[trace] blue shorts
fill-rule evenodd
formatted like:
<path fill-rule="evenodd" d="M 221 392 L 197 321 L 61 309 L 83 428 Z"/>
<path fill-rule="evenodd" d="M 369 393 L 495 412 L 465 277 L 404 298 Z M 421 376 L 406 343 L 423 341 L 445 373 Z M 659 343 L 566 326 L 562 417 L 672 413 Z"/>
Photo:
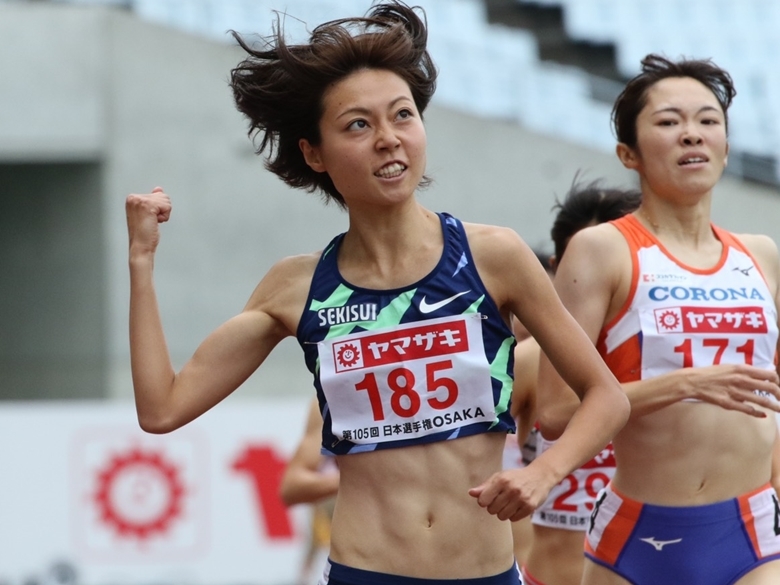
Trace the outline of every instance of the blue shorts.
<path fill-rule="evenodd" d="M 519 570 L 516 564 L 507 571 L 497 575 L 479 578 L 459 579 L 428 579 L 399 576 L 352 568 L 334 562 L 328 559 L 323 575 L 318 585 L 524 585 Z"/>
<path fill-rule="evenodd" d="M 780 506 L 776 492 L 768 485 L 734 499 L 696 507 L 670 507 L 645 504 L 630 499 L 608 486 L 599 494 L 586 535 L 585 554 L 589 559 L 609 569 L 635 585 L 657 585 L 661 583 L 684 583 L 688 585 L 730 585 L 761 564 L 780 559 Z"/>

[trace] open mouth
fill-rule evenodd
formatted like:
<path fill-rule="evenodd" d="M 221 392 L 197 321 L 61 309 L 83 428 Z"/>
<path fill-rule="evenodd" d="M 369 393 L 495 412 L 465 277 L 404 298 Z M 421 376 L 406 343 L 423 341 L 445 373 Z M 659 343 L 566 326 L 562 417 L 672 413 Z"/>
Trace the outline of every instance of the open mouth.
<path fill-rule="evenodd" d="M 681 166 L 704 163 L 708 162 L 709 159 L 703 156 L 697 155 L 692 155 L 682 159 L 677 163 Z"/>
<path fill-rule="evenodd" d="M 400 163 L 392 163 L 385 166 L 375 173 L 375 177 L 376 176 L 383 178 L 393 178 L 401 175 L 405 171 L 407 167 Z"/>

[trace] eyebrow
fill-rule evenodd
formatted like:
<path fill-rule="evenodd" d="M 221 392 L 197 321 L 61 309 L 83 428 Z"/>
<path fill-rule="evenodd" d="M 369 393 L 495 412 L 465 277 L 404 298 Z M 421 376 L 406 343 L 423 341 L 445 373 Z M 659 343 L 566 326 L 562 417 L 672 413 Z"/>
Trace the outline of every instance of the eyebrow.
<path fill-rule="evenodd" d="M 651 112 L 653 116 L 660 114 L 667 113 L 673 113 L 682 114 L 682 109 L 677 107 L 670 107 L 664 108 Z M 713 106 L 708 105 L 700 108 L 695 114 L 701 114 L 702 112 L 713 111 L 717 113 L 721 113 L 719 109 Z"/>
<path fill-rule="evenodd" d="M 367 115 L 371 113 L 370 109 L 360 106 L 355 106 L 348 109 L 338 115 L 335 119 L 339 119 L 345 116 L 355 114 L 360 114 Z M 410 96 L 403 95 L 396 98 L 389 103 L 388 108 L 389 110 L 399 102 L 404 100 L 413 101 Z"/>

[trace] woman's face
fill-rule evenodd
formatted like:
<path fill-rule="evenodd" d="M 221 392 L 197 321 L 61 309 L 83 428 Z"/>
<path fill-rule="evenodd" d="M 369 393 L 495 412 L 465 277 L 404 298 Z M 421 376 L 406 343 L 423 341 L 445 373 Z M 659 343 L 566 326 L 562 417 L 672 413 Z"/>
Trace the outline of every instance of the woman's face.
<path fill-rule="evenodd" d="M 725 115 L 715 95 L 702 83 L 690 77 L 673 77 L 660 80 L 647 90 L 647 102 L 636 119 L 637 143 L 635 149 L 623 144 L 618 145 L 618 155 L 625 166 L 638 172 L 643 183 L 654 193 L 662 195 L 684 194 L 690 196 L 708 194 L 720 178 L 725 168 L 728 150 Z"/>
<path fill-rule="evenodd" d="M 387 70 L 363 69 L 351 74 L 328 89 L 324 95 L 324 110 L 320 122 L 321 142 L 315 146 L 302 139 L 300 145 L 307 163 L 315 171 L 328 173 L 350 209 L 365 203 L 372 205 L 385 205 L 401 202 L 412 196 L 423 175 L 426 162 L 426 136 L 423 124 L 407 83 L 399 76 Z"/>

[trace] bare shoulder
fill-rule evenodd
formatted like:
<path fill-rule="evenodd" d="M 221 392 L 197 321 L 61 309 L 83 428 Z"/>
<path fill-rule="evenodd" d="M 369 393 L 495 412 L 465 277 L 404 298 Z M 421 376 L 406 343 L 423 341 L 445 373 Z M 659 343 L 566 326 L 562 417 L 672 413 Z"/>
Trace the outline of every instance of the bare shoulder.
<path fill-rule="evenodd" d="M 616 274 L 624 268 L 627 262 L 630 262 L 630 249 L 627 242 L 618 229 L 608 223 L 603 223 L 582 229 L 573 235 L 566 249 L 566 254 L 559 262 L 559 270 L 575 269 L 579 271 L 585 270 L 589 272 L 598 271 L 601 275 L 612 272 Z"/>
<path fill-rule="evenodd" d="M 475 256 L 484 254 L 491 255 L 505 251 L 509 248 L 508 252 L 511 253 L 512 249 L 522 246 L 522 240 L 518 233 L 511 228 L 487 224 L 469 223 L 464 222 L 463 225 L 466 232 L 471 250 Z"/>
<path fill-rule="evenodd" d="M 257 285 L 245 307 L 244 312 L 250 312 L 255 311 L 267 314 L 285 326 L 289 333 L 294 335 L 297 329 L 297 325 L 304 308 L 308 295 L 314 271 L 322 252 L 309 253 L 286 257 L 276 262 Z"/>
<path fill-rule="evenodd" d="M 778 247 L 775 241 L 768 236 L 761 234 L 738 234 L 737 237 L 757 259 L 769 262 L 777 262 L 779 256 Z"/>
<path fill-rule="evenodd" d="M 612 318 L 623 306 L 631 290 L 632 278 L 632 260 L 630 247 L 618 229 L 609 224 L 599 224 L 579 231 L 571 238 L 565 254 L 559 262 L 554 279 L 556 290 L 566 306 L 582 324 L 586 318 L 593 318 L 592 328 L 595 333 L 602 323 Z"/>
<path fill-rule="evenodd" d="M 584 247 L 591 251 L 597 251 L 608 252 L 606 251 L 618 252 L 622 250 L 628 252 L 628 245 L 625 239 L 616 227 L 608 223 L 603 223 L 596 225 L 590 226 L 576 232 L 571 239 L 567 250 L 573 246 L 578 247 Z"/>
<path fill-rule="evenodd" d="M 776 288 L 780 286 L 780 254 L 776 242 L 768 236 L 760 234 L 739 234 L 737 237 L 751 253 L 757 262 L 768 283 Z"/>
<path fill-rule="evenodd" d="M 483 277 L 495 272 L 499 274 L 504 273 L 518 267 L 522 269 L 525 262 L 533 261 L 538 265 L 538 261 L 528 245 L 523 240 L 516 231 L 508 227 L 484 224 L 464 223 L 470 249 L 476 265 Z"/>
<path fill-rule="evenodd" d="M 478 272 L 494 301 L 501 307 L 506 302 L 538 279 L 548 278 L 537 258 L 530 248 L 512 228 L 483 224 L 464 224 L 470 248 Z"/>

